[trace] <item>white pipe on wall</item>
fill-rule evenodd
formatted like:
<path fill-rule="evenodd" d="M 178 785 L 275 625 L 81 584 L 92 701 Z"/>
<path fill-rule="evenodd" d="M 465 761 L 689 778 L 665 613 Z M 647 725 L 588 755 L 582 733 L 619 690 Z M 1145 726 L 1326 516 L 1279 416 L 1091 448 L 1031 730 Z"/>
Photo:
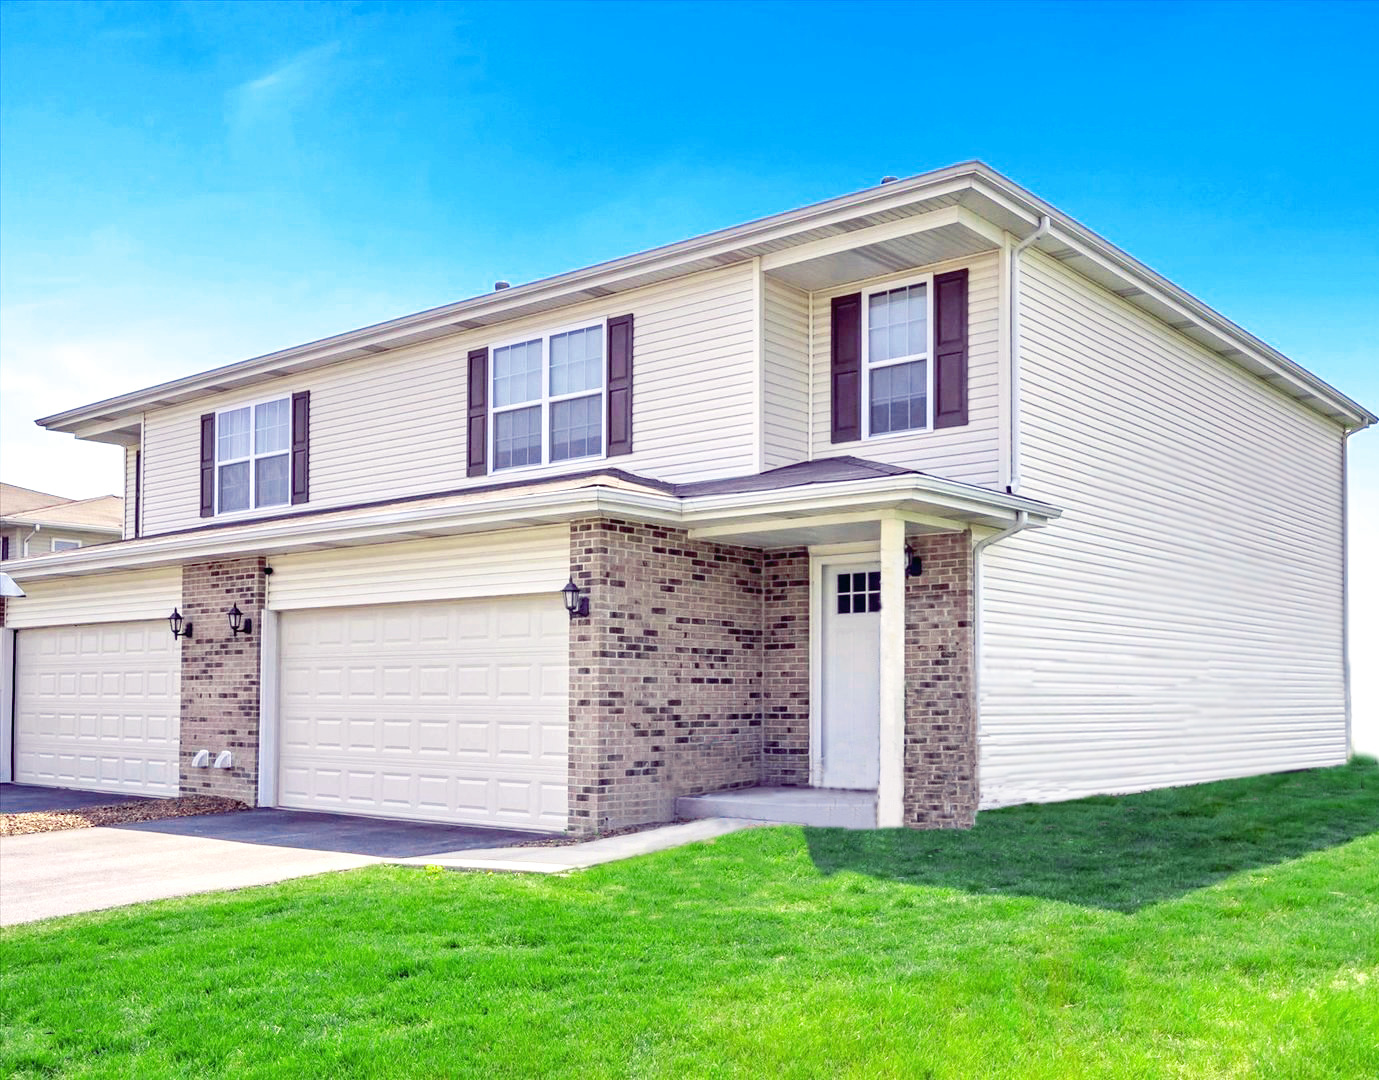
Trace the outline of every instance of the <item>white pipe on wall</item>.
<path fill-rule="evenodd" d="M 1014 247 L 1011 252 L 1010 263 L 1009 292 L 1010 312 L 1008 321 L 1011 345 L 1010 350 L 1010 399 L 1009 403 L 1010 427 L 1010 459 L 1008 491 L 1013 494 L 1019 491 L 1021 477 L 1020 470 L 1020 389 L 1019 286 L 1020 282 L 1019 263 L 1021 253 L 1051 231 L 1051 218 L 1047 215 L 1043 215 L 1036 230 Z"/>

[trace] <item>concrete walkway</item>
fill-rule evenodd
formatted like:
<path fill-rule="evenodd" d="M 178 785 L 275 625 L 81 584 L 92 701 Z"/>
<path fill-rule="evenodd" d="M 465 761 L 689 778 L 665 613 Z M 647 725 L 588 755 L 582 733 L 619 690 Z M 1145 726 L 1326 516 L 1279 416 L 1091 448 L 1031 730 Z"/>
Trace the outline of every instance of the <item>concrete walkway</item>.
<path fill-rule="evenodd" d="M 707 819 L 577 844 L 551 847 L 479 846 L 511 843 L 511 831 L 417 825 L 419 839 L 406 837 L 406 823 L 323 815 L 302 815 L 265 810 L 238 814 L 0 838 L 0 926 L 184 895 L 242 888 L 382 863 L 414 866 L 439 865 L 455 869 L 560 873 L 704 840 L 760 823 L 719 819 Z M 389 855 L 378 839 L 389 832 L 397 838 Z M 437 829 L 452 832 L 448 846 L 438 843 Z M 365 840 L 349 836 L 352 826 Z M 467 834 L 457 844 L 455 833 Z"/>
<path fill-rule="evenodd" d="M 708 818 L 575 844 L 544 847 L 510 847 L 473 850 L 389 861 L 402 865 L 438 865 L 449 869 L 547 873 L 561 873 L 616 861 L 710 839 L 764 823 L 757 821 L 728 818 Z"/>

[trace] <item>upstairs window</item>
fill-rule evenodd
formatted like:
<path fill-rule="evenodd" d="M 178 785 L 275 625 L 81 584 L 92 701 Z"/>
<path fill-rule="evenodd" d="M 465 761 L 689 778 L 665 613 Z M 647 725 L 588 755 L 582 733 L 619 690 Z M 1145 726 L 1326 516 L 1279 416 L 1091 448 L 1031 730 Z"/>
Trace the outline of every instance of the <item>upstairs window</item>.
<path fill-rule="evenodd" d="M 58 552 L 77 549 L 81 547 L 80 541 L 67 539 L 54 539 L 52 542 L 52 552 Z"/>
<path fill-rule="evenodd" d="M 882 289 L 865 294 L 863 339 L 865 352 L 867 436 L 928 429 L 931 364 L 929 287 L 926 281 L 897 288 Z"/>
<path fill-rule="evenodd" d="M 605 350 L 603 325 L 599 324 L 562 331 L 496 347 L 492 351 L 492 462 L 495 470 L 603 455 Z"/>
<path fill-rule="evenodd" d="M 282 398 L 218 412 L 216 416 L 216 513 L 227 513 L 288 504 L 290 500 L 291 398 Z"/>

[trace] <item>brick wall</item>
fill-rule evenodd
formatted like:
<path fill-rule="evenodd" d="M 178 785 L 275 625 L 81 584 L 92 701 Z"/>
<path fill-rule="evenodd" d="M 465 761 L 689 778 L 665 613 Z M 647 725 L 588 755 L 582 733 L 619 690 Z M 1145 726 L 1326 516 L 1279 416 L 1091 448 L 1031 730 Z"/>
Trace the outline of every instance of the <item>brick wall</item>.
<path fill-rule="evenodd" d="M 906 719 L 904 785 L 905 824 L 911 827 L 970 827 L 974 822 L 978 802 L 977 745 L 972 698 L 973 638 L 971 537 L 966 533 L 927 536 L 918 541 L 924 569 L 919 577 L 906 580 Z"/>
<path fill-rule="evenodd" d="M 673 819 L 676 796 L 758 784 L 761 753 L 760 685 L 762 670 L 762 578 L 759 552 L 688 540 L 685 531 L 600 519 L 574 521 L 571 534 L 572 578 L 589 592 L 591 615 L 572 624 L 570 652 L 570 757 L 571 831 L 584 835 L 635 823 Z"/>
<path fill-rule="evenodd" d="M 809 704 L 810 682 L 809 660 L 810 564 L 807 549 L 769 551 L 762 554 L 764 600 L 763 609 L 762 754 L 761 783 L 767 786 L 805 786 L 809 784 L 810 727 Z"/>
<path fill-rule="evenodd" d="M 182 615 L 193 624 L 192 637 L 181 642 L 180 794 L 221 794 L 255 804 L 257 792 L 261 625 L 266 583 L 263 557 L 252 557 L 185 564 L 182 573 Z M 232 751 L 232 769 L 192 768 L 191 759 L 199 749 L 209 749 L 212 762 L 225 749 Z M 232 637 L 226 613 L 235 603 L 252 623 L 251 632 Z"/>

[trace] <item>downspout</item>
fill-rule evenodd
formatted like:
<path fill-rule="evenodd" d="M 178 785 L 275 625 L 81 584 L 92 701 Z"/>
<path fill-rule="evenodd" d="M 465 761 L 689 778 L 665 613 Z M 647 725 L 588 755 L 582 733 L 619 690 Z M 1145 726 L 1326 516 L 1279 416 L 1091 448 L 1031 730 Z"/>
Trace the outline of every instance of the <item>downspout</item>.
<path fill-rule="evenodd" d="M 29 555 L 28 546 L 29 542 L 37 533 L 41 531 L 41 524 L 35 524 L 31 532 L 20 541 L 20 557 L 26 557 Z"/>
<path fill-rule="evenodd" d="M 1351 674 L 1349 642 L 1349 577 L 1348 554 L 1349 550 L 1348 441 L 1352 431 L 1347 429 L 1343 431 L 1341 447 L 1341 585 L 1341 649 L 1344 690 L 1344 703 L 1346 756 L 1347 762 L 1354 753 Z"/>
<path fill-rule="evenodd" d="M 1021 253 L 1051 231 L 1051 218 L 1047 215 L 1042 215 L 1036 230 L 1014 247 L 1011 252 L 1009 290 L 1010 313 L 1008 318 L 1010 338 L 1010 399 L 1009 403 L 1010 429 L 1009 449 L 1010 453 L 1007 492 L 1013 494 L 1018 493 L 1020 485 L 1020 395 L 1019 287 L 1020 281 L 1019 262 Z"/>
<path fill-rule="evenodd" d="M 1029 513 L 1022 510 L 1017 513 L 1017 518 L 1014 524 L 975 543 L 972 548 L 973 604 L 972 616 L 973 636 L 972 705 L 975 714 L 977 747 L 976 768 L 980 768 L 980 750 L 982 731 L 982 715 L 980 693 L 980 683 L 984 649 L 983 638 L 983 611 L 984 605 L 982 567 L 982 555 L 987 547 L 1011 537 L 1029 527 Z M 981 781 L 978 775 L 979 791 Z"/>

